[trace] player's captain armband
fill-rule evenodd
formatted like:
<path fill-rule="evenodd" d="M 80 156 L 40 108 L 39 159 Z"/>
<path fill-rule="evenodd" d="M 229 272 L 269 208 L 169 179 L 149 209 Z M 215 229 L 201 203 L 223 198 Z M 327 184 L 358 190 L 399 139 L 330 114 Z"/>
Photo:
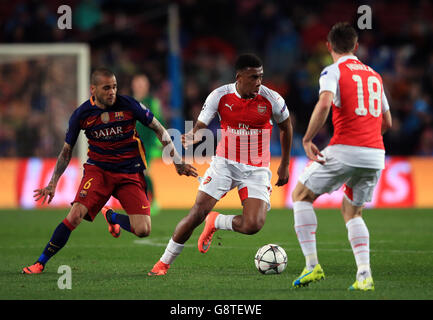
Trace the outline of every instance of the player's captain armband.
<path fill-rule="evenodd" d="M 131 103 L 131 106 L 137 120 L 138 120 L 143 124 L 147 126 L 151 123 L 154 117 L 153 113 L 146 106 L 140 102 L 134 100 L 132 101 L 136 103 Z"/>

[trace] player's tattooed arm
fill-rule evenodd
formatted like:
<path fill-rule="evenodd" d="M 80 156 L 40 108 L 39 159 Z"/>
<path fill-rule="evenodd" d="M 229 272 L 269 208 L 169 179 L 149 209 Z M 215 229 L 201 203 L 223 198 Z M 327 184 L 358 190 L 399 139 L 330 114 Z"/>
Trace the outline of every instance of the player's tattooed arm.
<path fill-rule="evenodd" d="M 163 146 L 163 157 L 169 157 L 173 162 L 176 168 L 177 173 L 180 175 L 192 176 L 196 177 L 198 174 L 196 168 L 189 164 L 186 164 L 176 150 L 173 143 L 172 139 L 167 131 L 158 120 L 154 117 L 152 121 L 149 125 L 149 129 L 150 128 L 156 133 L 157 137 Z"/>
<path fill-rule="evenodd" d="M 181 162 L 182 160 L 175 148 L 171 138 L 167 131 L 158 120 L 154 117 L 152 121 L 149 125 L 149 129 L 150 127 L 155 133 L 156 134 L 158 139 L 161 143 L 162 144 L 164 149 L 164 153 L 168 154 L 173 160 L 175 164 Z"/>
<path fill-rule="evenodd" d="M 37 201 L 42 198 L 43 199 L 42 203 L 45 203 L 48 197 L 48 203 L 50 203 L 54 196 L 56 187 L 59 179 L 66 169 L 72 157 L 72 146 L 65 142 L 64 145 L 59 155 L 55 166 L 54 171 L 48 186 L 42 189 L 38 189 L 34 190 L 34 194 L 33 196 L 36 202 Z"/>
<path fill-rule="evenodd" d="M 56 186 L 59 179 L 66 169 L 72 157 L 72 147 L 68 143 L 64 143 L 64 145 L 58 157 L 53 174 L 53 175 L 49 184 Z"/>

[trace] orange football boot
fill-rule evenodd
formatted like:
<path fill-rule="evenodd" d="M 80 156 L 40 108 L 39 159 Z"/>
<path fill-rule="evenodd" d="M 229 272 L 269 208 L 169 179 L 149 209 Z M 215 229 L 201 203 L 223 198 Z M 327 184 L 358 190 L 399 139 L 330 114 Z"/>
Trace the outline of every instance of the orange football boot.
<path fill-rule="evenodd" d="M 23 268 L 22 271 L 23 274 L 37 274 L 42 273 L 44 269 L 44 265 L 39 262 L 36 262 L 36 263 L 28 267 Z"/>
<path fill-rule="evenodd" d="M 109 222 L 107 218 L 107 214 L 108 210 L 112 210 L 110 207 L 106 206 L 104 206 L 101 211 L 105 219 L 108 224 L 108 230 L 113 237 L 118 238 L 120 235 L 121 229 L 119 224 L 113 224 Z"/>
<path fill-rule="evenodd" d="M 218 212 L 212 211 L 207 215 L 206 219 L 205 226 L 198 240 L 198 249 L 201 253 L 205 253 L 209 250 L 213 235 L 217 229 L 215 227 L 215 222 L 216 218 L 219 214 Z"/>
<path fill-rule="evenodd" d="M 157 276 L 166 275 L 167 272 L 170 267 L 170 264 L 163 263 L 163 262 L 159 260 L 154 266 L 150 272 L 148 272 L 148 276 Z"/>

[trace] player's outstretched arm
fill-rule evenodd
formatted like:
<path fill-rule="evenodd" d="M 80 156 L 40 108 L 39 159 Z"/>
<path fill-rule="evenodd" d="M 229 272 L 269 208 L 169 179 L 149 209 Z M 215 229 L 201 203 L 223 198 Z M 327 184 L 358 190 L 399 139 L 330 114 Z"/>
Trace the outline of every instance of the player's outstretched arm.
<path fill-rule="evenodd" d="M 185 149 L 187 149 L 192 145 L 201 141 L 202 137 L 201 133 L 200 135 L 200 130 L 203 129 L 207 128 L 206 124 L 200 121 L 197 121 L 193 129 L 186 133 L 181 136 L 181 142 Z"/>
<path fill-rule="evenodd" d="M 63 173 L 66 169 L 72 157 L 72 151 L 73 147 L 67 143 L 65 143 L 59 155 L 55 166 L 54 171 L 48 186 L 42 189 L 38 189 L 34 190 L 34 194 L 33 196 L 35 201 L 42 199 L 44 204 L 48 197 L 48 203 L 50 203 L 54 196 L 56 187 L 59 179 Z"/>
<path fill-rule="evenodd" d="M 329 91 L 324 91 L 319 95 L 319 100 L 316 105 L 311 116 L 307 131 L 304 136 L 303 141 L 303 146 L 305 150 L 307 157 L 311 160 L 315 161 L 324 165 L 325 161 L 319 158 L 319 156 L 323 157 L 318 148 L 312 141 L 322 127 L 325 123 L 329 113 L 332 104 L 333 98 L 333 93 Z"/>
<path fill-rule="evenodd" d="M 275 185 L 278 186 L 282 186 L 288 183 L 289 177 L 289 170 L 290 154 L 292 142 L 293 130 L 290 118 L 288 118 L 282 122 L 278 124 L 280 131 L 280 135 L 281 153 L 282 153 L 279 167 L 277 171 L 278 179 Z"/>
<path fill-rule="evenodd" d="M 173 160 L 176 170 L 179 175 L 183 175 L 196 177 L 198 176 L 197 169 L 191 165 L 184 162 L 181 157 L 177 152 L 172 141 L 170 136 L 166 130 L 158 120 L 154 117 L 152 121 L 149 126 L 156 134 L 163 147 L 168 153 Z"/>

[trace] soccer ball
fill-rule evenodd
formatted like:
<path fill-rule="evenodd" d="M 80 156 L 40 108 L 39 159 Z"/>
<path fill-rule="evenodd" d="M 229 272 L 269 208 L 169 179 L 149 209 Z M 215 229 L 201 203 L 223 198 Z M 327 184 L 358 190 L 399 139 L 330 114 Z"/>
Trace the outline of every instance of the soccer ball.
<path fill-rule="evenodd" d="M 284 271 L 287 265 L 287 254 L 283 248 L 275 244 L 267 244 L 260 248 L 257 252 L 255 256 L 255 265 L 259 272 L 263 274 L 278 274 Z"/>

